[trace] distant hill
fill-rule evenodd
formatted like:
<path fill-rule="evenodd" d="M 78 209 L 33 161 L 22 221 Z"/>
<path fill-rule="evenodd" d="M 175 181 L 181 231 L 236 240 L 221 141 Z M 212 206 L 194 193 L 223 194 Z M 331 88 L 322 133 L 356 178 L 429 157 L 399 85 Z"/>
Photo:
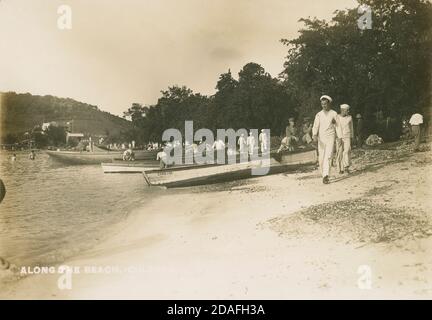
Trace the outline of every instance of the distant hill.
<path fill-rule="evenodd" d="M 3 138 L 10 134 L 15 135 L 19 135 L 27 131 L 32 130 L 35 126 L 40 125 L 45 122 L 57 122 L 61 124 L 68 122 L 72 123 L 72 131 L 86 133 L 94 135 L 103 135 L 116 136 L 132 128 L 131 122 L 119 117 L 98 109 L 98 107 L 84 103 L 68 98 L 61 98 L 49 95 L 43 96 L 33 95 L 28 93 L 24 94 L 18 94 L 14 92 L 7 92 L 5 93 L 0 93 L 0 138 Z"/>

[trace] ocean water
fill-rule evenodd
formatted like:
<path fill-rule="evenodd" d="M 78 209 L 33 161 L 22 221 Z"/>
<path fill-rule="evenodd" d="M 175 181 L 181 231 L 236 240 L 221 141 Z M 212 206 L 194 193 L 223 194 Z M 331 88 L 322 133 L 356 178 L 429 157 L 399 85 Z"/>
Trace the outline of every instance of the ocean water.
<path fill-rule="evenodd" d="M 142 174 L 104 174 L 100 165 L 80 166 L 68 166 L 57 162 L 41 151 L 37 153 L 35 161 L 28 159 L 28 152 L 17 152 L 17 161 L 11 161 L 12 152 L 0 152 L 0 177 L 6 185 L 7 194 L 0 206 L 0 256 L 19 266 L 49 265 L 61 262 L 96 244 L 112 234 L 121 223 L 125 221 L 134 209 L 145 206 L 146 201 L 155 196 L 155 192 L 145 187 Z"/>

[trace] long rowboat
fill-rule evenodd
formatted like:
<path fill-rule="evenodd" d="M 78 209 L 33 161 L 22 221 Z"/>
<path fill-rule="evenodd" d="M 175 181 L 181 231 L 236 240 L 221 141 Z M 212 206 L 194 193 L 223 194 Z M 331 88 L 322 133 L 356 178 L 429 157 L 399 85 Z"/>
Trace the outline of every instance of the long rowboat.
<path fill-rule="evenodd" d="M 75 151 L 46 151 L 47 154 L 53 158 L 67 164 L 84 165 L 95 164 L 99 164 L 107 162 L 111 162 L 115 159 L 122 159 L 122 151 L 101 151 L 91 152 L 81 151 L 83 152 Z M 139 151 L 134 151 L 136 160 L 155 160 L 157 152 L 153 151 L 137 150 Z"/>
<path fill-rule="evenodd" d="M 151 160 L 155 161 L 158 151 L 156 150 L 133 150 L 135 158 L 135 160 Z"/>
<path fill-rule="evenodd" d="M 99 164 L 103 162 L 111 162 L 113 158 L 121 156 L 120 152 L 88 152 L 82 151 L 84 152 L 72 151 L 45 151 L 52 158 L 67 164 L 81 165 L 90 164 Z"/>
<path fill-rule="evenodd" d="M 247 162 L 231 164 L 216 164 L 198 165 L 183 167 L 176 167 L 160 170 L 147 170 L 143 173 L 146 184 L 150 186 L 179 187 L 183 187 L 207 184 L 230 181 L 258 176 L 252 174 L 252 169 L 265 168 L 269 167 L 267 174 L 275 174 L 298 169 L 304 166 L 315 164 L 317 161 L 317 153 L 313 148 L 308 150 L 302 150 L 295 152 L 287 152 L 280 154 L 274 154 L 267 160 L 256 160 Z"/>

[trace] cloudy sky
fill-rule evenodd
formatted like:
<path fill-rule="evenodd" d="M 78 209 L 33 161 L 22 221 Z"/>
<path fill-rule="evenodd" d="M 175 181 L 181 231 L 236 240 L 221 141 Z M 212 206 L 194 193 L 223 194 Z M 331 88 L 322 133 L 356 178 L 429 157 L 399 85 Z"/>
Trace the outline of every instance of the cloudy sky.
<path fill-rule="evenodd" d="M 297 20 L 303 17 L 315 17 L 329 19 L 335 10 L 356 7 L 356 1 L 352 0 L 134 0 L 63 0 L 0 0 L 0 91 L 28 92 L 41 95 L 50 94 L 62 97 L 69 97 L 98 106 L 103 110 L 119 115 L 133 102 L 152 104 L 156 102 L 161 90 L 175 84 L 187 86 L 197 92 L 212 95 L 219 75 L 229 69 L 236 75 L 243 65 L 251 61 L 259 63 L 275 77 L 282 69 L 286 48 L 278 41 L 282 38 L 295 38 L 301 25 Z M 63 4 L 69 5 L 72 11 L 72 30 L 61 30 L 57 27 L 58 7 Z"/>

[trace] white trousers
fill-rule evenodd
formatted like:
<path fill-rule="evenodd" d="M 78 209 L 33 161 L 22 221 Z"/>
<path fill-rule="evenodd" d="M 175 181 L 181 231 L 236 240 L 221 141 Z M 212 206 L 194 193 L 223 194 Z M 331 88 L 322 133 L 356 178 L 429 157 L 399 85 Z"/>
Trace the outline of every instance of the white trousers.
<path fill-rule="evenodd" d="M 319 164 L 322 175 L 322 177 L 328 176 L 330 173 L 331 160 L 332 160 L 335 139 L 332 137 L 328 138 L 324 138 L 324 139 L 319 138 L 318 144 L 318 148 Z"/>
<path fill-rule="evenodd" d="M 350 166 L 351 162 L 351 139 L 349 138 L 342 138 L 340 143 L 338 144 L 337 145 L 337 158 L 336 156 L 337 162 L 337 167 L 339 171 L 344 171 L 344 169 Z"/>

